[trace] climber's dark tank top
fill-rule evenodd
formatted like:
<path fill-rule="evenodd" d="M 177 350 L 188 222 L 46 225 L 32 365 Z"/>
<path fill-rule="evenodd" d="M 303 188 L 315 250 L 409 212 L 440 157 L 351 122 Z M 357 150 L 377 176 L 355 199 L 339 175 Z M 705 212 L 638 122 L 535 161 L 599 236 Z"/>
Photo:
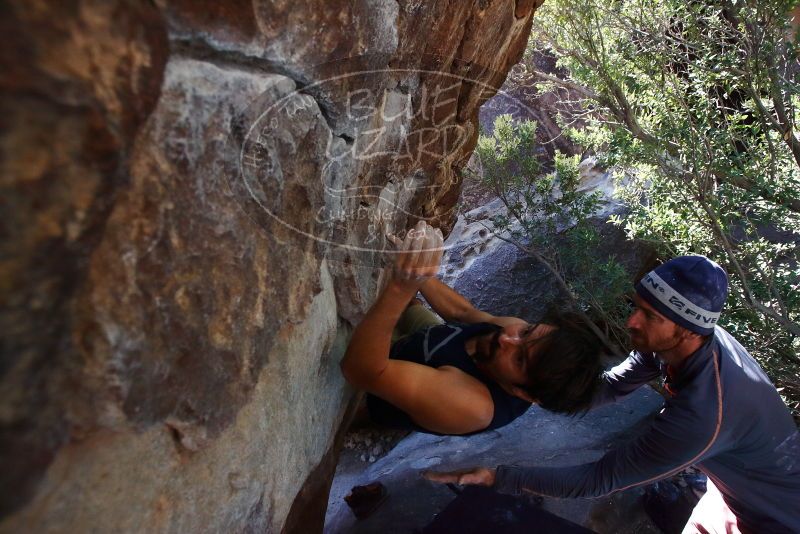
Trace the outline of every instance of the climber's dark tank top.
<path fill-rule="evenodd" d="M 479 432 L 499 428 L 506 425 L 521 415 L 529 408 L 531 403 L 509 394 L 496 383 L 482 374 L 477 366 L 467 353 L 464 344 L 467 339 L 498 330 L 498 326 L 488 323 L 463 324 L 457 323 L 447 323 L 440 325 L 428 327 L 399 340 L 392 345 L 390 352 L 390 359 L 409 361 L 436 368 L 443 366 L 454 366 L 485 384 L 489 390 L 494 404 L 494 415 L 490 424 Z M 367 405 L 371 419 L 377 423 L 389 426 L 430 433 L 435 433 L 416 425 L 406 413 L 381 398 L 367 394 Z"/>

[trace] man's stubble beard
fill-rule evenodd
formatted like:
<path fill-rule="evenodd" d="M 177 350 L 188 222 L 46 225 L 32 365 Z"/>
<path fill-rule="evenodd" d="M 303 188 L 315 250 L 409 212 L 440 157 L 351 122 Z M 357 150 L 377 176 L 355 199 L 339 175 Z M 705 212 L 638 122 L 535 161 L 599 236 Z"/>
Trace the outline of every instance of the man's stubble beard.
<path fill-rule="evenodd" d="M 502 328 L 500 326 L 495 332 L 491 333 L 491 338 L 488 344 L 488 353 L 482 351 L 479 344 L 473 356 L 474 362 L 481 364 L 486 364 L 490 363 L 495 359 L 497 351 L 499 347 L 499 337 L 502 332 Z"/>
<path fill-rule="evenodd" d="M 641 353 L 655 353 L 657 354 L 671 350 L 678 346 L 682 341 L 682 337 L 678 331 L 675 331 L 671 337 L 658 346 L 654 347 L 650 345 L 645 346 L 637 344 L 634 340 L 634 336 L 630 331 L 629 333 L 631 341 L 631 345 L 633 349 Z"/>

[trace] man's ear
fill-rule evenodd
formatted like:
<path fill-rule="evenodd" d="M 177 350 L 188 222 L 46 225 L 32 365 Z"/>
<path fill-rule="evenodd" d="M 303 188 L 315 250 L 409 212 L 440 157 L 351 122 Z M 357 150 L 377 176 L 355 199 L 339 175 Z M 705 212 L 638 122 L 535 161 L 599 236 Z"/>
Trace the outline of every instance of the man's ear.
<path fill-rule="evenodd" d="M 688 329 L 687 328 L 677 324 L 675 324 L 675 331 L 678 339 L 682 340 L 686 340 L 699 335 Z"/>
<path fill-rule="evenodd" d="M 684 329 L 684 335 L 683 337 L 687 339 L 696 339 L 706 337 L 701 334 L 690 330 L 685 328 Z"/>
<path fill-rule="evenodd" d="M 537 400 L 530 396 L 530 394 L 524 389 L 518 386 L 511 386 L 512 391 L 513 395 L 517 397 L 532 403 L 537 403 Z"/>

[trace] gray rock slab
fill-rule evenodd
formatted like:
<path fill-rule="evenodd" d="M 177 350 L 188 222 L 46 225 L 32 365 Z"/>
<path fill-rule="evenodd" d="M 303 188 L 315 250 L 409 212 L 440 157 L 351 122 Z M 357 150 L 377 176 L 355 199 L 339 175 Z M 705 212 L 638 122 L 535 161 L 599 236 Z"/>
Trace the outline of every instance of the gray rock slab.
<path fill-rule="evenodd" d="M 388 454 L 359 474 L 350 473 L 334 480 L 324 531 L 329 534 L 344 533 L 409 533 L 426 525 L 456 496 L 448 487 L 426 481 L 419 474 L 425 469 L 450 470 L 481 465 L 493 466 L 499 464 L 564 466 L 585 463 L 599 459 L 609 449 L 638 435 L 649 423 L 654 413 L 662 404 L 662 397 L 647 385 L 620 402 L 596 409 L 581 417 L 573 418 L 557 415 L 535 407 L 511 424 L 500 429 L 468 437 L 442 436 L 414 433 L 403 440 Z M 386 486 L 389 497 L 369 518 L 357 521 L 341 497 L 354 485 L 364 484 L 378 480 Z M 543 505 L 546 510 L 580 524 L 589 524 L 593 519 L 593 511 L 607 506 L 609 498 L 594 499 L 545 499 Z M 635 488 L 626 492 L 628 501 L 636 501 Z"/>

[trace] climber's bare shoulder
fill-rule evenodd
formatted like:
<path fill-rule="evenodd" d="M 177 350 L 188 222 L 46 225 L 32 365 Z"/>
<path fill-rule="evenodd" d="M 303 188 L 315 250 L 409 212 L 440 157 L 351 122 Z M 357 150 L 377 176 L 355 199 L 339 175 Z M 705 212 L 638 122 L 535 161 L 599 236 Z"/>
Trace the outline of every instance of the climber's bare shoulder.
<path fill-rule="evenodd" d="M 463 434 L 482 430 L 489 425 L 494 415 L 494 404 L 488 388 L 475 378 L 455 367 L 447 366 L 435 368 L 400 360 L 390 360 L 385 370 L 366 387 L 368 392 L 382 398 L 405 412 L 417 425 L 428 430 L 443 434 Z"/>

